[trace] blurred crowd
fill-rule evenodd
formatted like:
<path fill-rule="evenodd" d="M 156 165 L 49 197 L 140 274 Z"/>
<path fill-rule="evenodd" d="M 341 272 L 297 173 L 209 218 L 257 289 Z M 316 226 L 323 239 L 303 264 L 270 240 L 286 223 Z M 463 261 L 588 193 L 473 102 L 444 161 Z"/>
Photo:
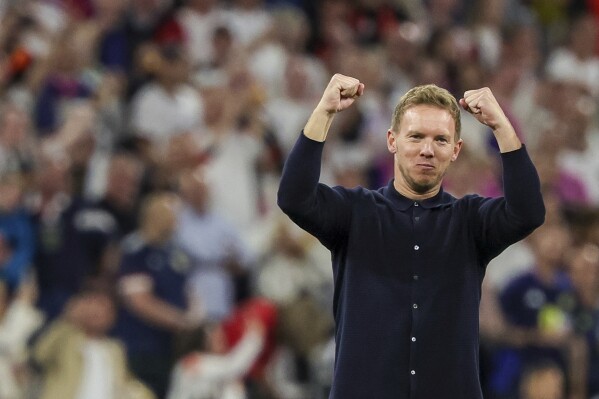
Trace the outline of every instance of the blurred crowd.
<path fill-rule="evenodd" d="M 327 142 L 321 179 L 324 183 L 377 188 L 392 178 L 392 159 L 384 145 L 392 111 L 399 97 L 415 84 L 436 83 L 459 97 L 468 89 L 490 86 L 531 154 L 540 174 L 547 211 L 546 223 L 529 238 L 509 248 L 488 266 L 481 303 L 481 378 L 487 399 L 599 399 L 599 9 L 597 0 L 53 0 L 0 0 L 0 399 L 156 399 L 320 399 L 328 397 L 334 358 L 330 254 L 312 237 L 295 227 L 276 207 L 276 190 L 284 161 L 331 75 L 338 72 L 359 78 L 367 88 L 356 106 L 337 116 Z M 491 132 L 464 113 L 462 154 L 445 177 L 445 190 L 458 197 L 473 192 L 488 196 L 502 195 L 501 168 Z"/>

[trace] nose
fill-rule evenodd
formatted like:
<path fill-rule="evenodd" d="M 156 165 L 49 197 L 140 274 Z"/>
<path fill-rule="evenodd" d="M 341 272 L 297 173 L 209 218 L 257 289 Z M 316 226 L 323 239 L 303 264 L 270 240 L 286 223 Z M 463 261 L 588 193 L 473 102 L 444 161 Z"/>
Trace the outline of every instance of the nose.
<path fill-rule="evenodd" d="M 432 148 L 432 143 L 428 141 L 424 141 L 421 148 L 420 155 L 426 157 L 426 158 L 430 158 L 434 156 L 433 147 Z"/>

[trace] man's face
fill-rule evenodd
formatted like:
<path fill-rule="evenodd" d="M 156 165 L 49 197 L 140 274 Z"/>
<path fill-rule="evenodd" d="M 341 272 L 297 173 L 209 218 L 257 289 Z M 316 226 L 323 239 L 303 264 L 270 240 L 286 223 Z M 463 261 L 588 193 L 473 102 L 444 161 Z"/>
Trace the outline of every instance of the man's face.
<path fill-rule="evenodd" d="M 456 140 L 455 131 L 455 122 L 448 111 L 434 106 L 426 105 L 418 105 L 407 109 L 403 116 L 397 132 L 388 131 L 388 150 L 394 154 L 395 164 L 395 186 L 401 194 L 413 194 L 418 195 L 435 194 L 438 190 L 449 164 L 457 159 L 463 140 Z"/>

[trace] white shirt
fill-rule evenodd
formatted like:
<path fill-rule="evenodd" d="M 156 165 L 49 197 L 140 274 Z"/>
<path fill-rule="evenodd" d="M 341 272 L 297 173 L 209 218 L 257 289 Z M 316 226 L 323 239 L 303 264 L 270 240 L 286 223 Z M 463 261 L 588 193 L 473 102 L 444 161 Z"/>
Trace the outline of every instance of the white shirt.
<path fill-rule="evenodd" d="M 306 122 L 312 113 L 313 107 L 313 103 L 309 102 L 299 102 L 287 97 L 281 97 L 270 100 L 266 107 L 268 117 L 272 124 L 273 130 L 276 133 L 278 141 L 287 155 L 295 143 Z"/>
<path fill-rule="evenodd" d="M 34 331 L 41 326 L 44 318 L 42 314 L 30 305 L 19 300 L 13 300 L 3 316 L 0 320 L 0 399 L 16 399 L 22 397 L 21 387 L 13 372 L 13 367 L 17 364 L 25 362 L 26 342 Z"/>
<path fill-rule="evenodd" d="M 584 184 L 587 193 L 592 204 L 599 207 L 599 155 L 599 130 L 595 129 L 587 132 L 587 138 L 588 146 L 584 152 L 578 152 L 570 150 L 562 150 L 558 156 L 558 164 L 564 170 L 579 178 Z"/>
<path fill-rule="evenodd" d="M 176 17 L 185 32 L 187 40 L 186 45 L 189 54 L 194 65 L 198 65 L 205 64 L 213 60 L 213 50 L 212 39 L 214 30 L 220 26 L 229 26 L 229 16 L 226 11 L 214 8 L 205 14 L 201 14 L 188 7 L 184 7 L 179 12 Z"/>
<path fill-rule="evenodd" d="M 119 399 L 114 396 L 115 391 L 115 377 L 112 368 L 112 364 L 109 350 L 105 343 L 101 340 L 88 339 L 82 349 L 83 363 L 83 367 L 80 387 L 75 399 Z"/>
<path fill-rule="evenodd" d="M 206 176 L 211 192 L 211 209 L 225 218 L 244 234 L 251 229 L 259 218 L 259 209 L 258 200 L 259 194 L 255 167 L 262 148 L 262 144 L 259 139 L 249 134 L 234 132 L 230 132 L 215 145 L 214 154 L 206 166 Z"/>
<path fill-rule="evenodd" d="M 271 14 L 264 9 L 245 10 L 239 9 L 231 9 L 230 19 L 231 27 L 236 40 L 244 46 L 248 45 L 268 32 L 272 25 L 272 19 Z"/>
<path fill-rule="evenodd" d="M 233 278 L 224 265 L 231 258 L 237 259 L 243 267 L 248 267 L 252 261 L 252 257 L 241 238 L 237 230 L 228 222 L 214 213 L 199 214 L 188 206 L 183 206 L 178 217 L 178 224 L 176 232 L 176 241 L 192 258 L 193 265 L 188 281 L 190 292 L 192 299 L 199 300 L 199 304 L 204 315 L 195 315 L 199 317 L 204 316 L 213 320 L 219 320 L 229 315 L 233 308 L 235 300 L 235 291 Z"/>
<path fill-rule="evenodd" d="M 132 110 L 131 123 L 137 135 L 145 137 L 158 144 L 163 144 L 177 134 L 186 133 L 199 126 L 203 120 L 203 105 L 197 91 L 191 86 L 184 84 L 180 85 L 173 94 L 167 93 L 162 86 L 156 83 L 147 83 L 136 95 L 132 101 Z"/>
<path fill-rule="evenodd" d="M 198 353 L 193 353 L 177 363 L 172 375 L 168 399 L 242 399 L 246 398 L 245 391 L 239 379 L 248 372 L 252 364 L 262 349 L 264 340 L 261 335 L 248 331 L 232 350 L 227 355 L 218 355 Z"/>
<path fill-rule="evenodd" d="M 551 54 L 546 65 L 546 69 L 549 76 L 554 79 L 568 82 L 581 84 L 588 88 L 592 95 L 599 96 L 599 57 L 595 56 L 591 58 L 583 60 L 579 59 L 576 55 L 566 48 L 559 48 Z"/>

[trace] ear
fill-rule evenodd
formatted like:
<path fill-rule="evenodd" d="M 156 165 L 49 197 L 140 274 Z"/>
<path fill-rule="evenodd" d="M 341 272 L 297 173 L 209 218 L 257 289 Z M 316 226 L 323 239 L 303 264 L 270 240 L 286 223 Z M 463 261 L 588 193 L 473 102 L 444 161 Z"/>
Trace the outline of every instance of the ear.
<path fill-rule="evenodd" d="M 397 151 L 396 142 L 396 138 L 395 134 L 392 130 L 388 130 L 387 133 L 387 146 L 390 153 L 395 154 Z"/>
<path fill-rule="evenodd" d="M 451 162 L 453 162 L 457 160 L 459 153 L 463 144 L 463 140 L 461 139 L 460 139 L 454 144 L 453 153 L 453 154 L 451 158 Z"/>

